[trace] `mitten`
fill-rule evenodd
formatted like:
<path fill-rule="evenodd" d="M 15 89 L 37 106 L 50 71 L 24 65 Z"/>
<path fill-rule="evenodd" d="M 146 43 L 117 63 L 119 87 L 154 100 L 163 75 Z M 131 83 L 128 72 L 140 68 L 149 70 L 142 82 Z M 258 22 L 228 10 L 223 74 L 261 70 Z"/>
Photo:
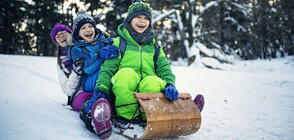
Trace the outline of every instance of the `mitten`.
<path fill-rule="evenodd" d="M 178 92 L 174 85 L 167 83 L 163 91 L 164 95 L 165 93 L 166 98 L 173 101 L 174 100 L 178 99 Z"/>
<path fill-rule="evenodd" d="M 98 53 L 97 52 L 98 58 L 103 59 L 111 59 L 116 57 L 119 56 L 119 52 L 117 47 L 113 46 L 107 46 L 103 47 Z"/>
<path fill-rule="evenodd" d="M 83 72 L 83 68 L 85 59 L 83 57 L 79 57 L 81 58 L 77 58 L 74 62 L 73 67 L 74 72 L 78 74 L 79 75 L 81 75 Z"/>
<path fill-rule="evenodd" d="M 103 92 L 99 90 L 95 90 L 91 99 L 86 103 L 85 110 L 88 114 L 89 110 L 91 110 L 94 104 L 97 100 L 101 98 L 105 98 L 105 96 L 104 92 Z"/>

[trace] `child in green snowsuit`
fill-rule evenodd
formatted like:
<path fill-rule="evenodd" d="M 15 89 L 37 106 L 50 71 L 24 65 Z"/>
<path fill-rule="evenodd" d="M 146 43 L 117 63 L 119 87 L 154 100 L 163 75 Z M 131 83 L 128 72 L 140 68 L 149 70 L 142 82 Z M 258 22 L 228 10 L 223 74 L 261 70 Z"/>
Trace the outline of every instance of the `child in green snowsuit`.
<path fill-rule="evenodd" d="M 120 51 L 119 57 L 113 59 L 105 60 L 104 64 L 101 66 L 101 70 L 95 88 L 95 93 L 100 94 L 105 94 L 109 95 L 109 91 L 112 90 L 116 98 L 115 102 L 115 106 L 120 106 L 137 102 L 133 95 L 135 92 L 146 93 L 158 93 L 162 92 L 165 93 L 167 99 L 172 100 L 176 100 L 178 97 L 178 92 L 174 85 L 175 83 L 175 75 L 174 75 L 161 47 L 160 49 L 158 58 L 156 61 L 156 67 L 153 58 L 155 54 L 156 39 L 154 34 L 152 31 L 152 13 L 150 8 L 146 3 L 140 2 L 135 2 L 129 7 L 127 16 L 123 23 L 119 25 L 118 30 L 119 37 L 115 38 L 113 45 L 119 48 L 120 41 L 120 37 L 126 41 L 126 48 L 123 58 Z M 132 119 L 138 104 L 134 104 L 117 108 L 116 107 L 117 115 L 129 120 Z M 141 114 L 137 110 L 135 117 Z M 141 113 L 142 117 L 145 115 Z"/>

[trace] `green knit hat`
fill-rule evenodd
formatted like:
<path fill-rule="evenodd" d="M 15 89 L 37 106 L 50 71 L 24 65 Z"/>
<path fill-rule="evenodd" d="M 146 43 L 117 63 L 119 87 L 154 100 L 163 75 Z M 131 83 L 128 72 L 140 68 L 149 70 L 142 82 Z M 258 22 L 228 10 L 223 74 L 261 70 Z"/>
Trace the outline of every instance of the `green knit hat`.
<path fill-rule="evenodd" d="M 150 21 L 151 24 L 152 16 L 152 12 L 149 6 L 145 3 L 139 0 L 134 0 L 131 6 L 129 7 L 127 16 L 128 17 L 124 20 L 129 23 L 133 18 L 139 15 L 145 15 Z"/>

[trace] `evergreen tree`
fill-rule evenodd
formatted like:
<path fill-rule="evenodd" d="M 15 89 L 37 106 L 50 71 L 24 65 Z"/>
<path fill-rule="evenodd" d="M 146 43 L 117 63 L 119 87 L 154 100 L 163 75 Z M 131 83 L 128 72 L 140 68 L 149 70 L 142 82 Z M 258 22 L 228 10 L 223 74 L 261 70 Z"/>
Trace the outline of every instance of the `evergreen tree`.
<path fill-rule="evenodd" d="M 116 36 L 116 32 L 118 27 L 123 21 L 126 18 L 127 14 L 128 8 L 131 4 L 131 1 L 129 0 L 112 0 L 111 4 L 109 6 L 109 10 L 106 14 L 105 22 L 106 24 L 108 34 L 109 32 L 113 38 L 114 37 Z"/>
<path fill-rule="evenodd" d="M 186 51 L 185 46 L 181 40 L 180 42 L 180 38 L 177 38 L 178 27 L 177 26 L 175 13 L 176 9 L 180 9 L 180 5 L 183 3 L 180 1 L 175 0 L 155 1 L 151 1 L 149 0 L 148 2 L 153 10 L 153 29 L 156 35 L 157 40 L 159 41 L 166 55 L 169 60 L 176 60 L 181 57 L 182 58 L 186 58 L 187 55 L 185 49 Z"/>
<path fill-rule="evenodd" d="M 105 10 L 106 10 L 106 7 L 108 7 L 108 3 L 112 2 L 109 0 L 98 1 L 96 0 L 83 0 L 85 3 L 85 5 L 89 4 L 89 6 L 87 10 L 87 11 L 91 12 L 91 14 L 98 25 L 99 24 L 103 24 L 105 27 L 105 19 L 104 15 L 105 16 L 103 12 L 104 12 L 103 10 Z M 98 10 L 102 10 L 103 11 L 100 12 L 98 14 Z"/>
<path fill-rule="evenodd" d="M 277 2 L 272 1 L 272 8 L 270 11 L 271 15 L 272 23 L 270 28 L 275 30 L 270 34 L 274 37 L 271 37 L 271 41 L 273 45 L 273 49 L 272 57 L 280 57 L 282 56 L 293 55 L 294 53 L 294 10 L 293 12 L 294 6 L 294 2 L 290 0 L 285 0 L 281 1 L 275 1 Z"/>
<path fill-rule="evenodd" d="M 25 28 L 25 24 L 24 22 L 27 16 L 26 15 L 27 10 L 26 12 L 27 3 L 23 1 L 11 0 L 5 0 L 0 2 L 0 53 L 11 54 L 22 54 L 24 50 L 23 49 L 28 47 L 27 35 L 23 30 L 24 26 Z"/>
<path fill-rule="evenodd" d="M 68 24 L 63 22 L 65 19 L 65 15 L 61 14 L 57 9 L 56 11 L 58 5 L 62 4 L 62 2 L 57 0 L 46 1 L 38 0 L 33 0 L 33 3 L 28 6 L 28 10 L 29 12 L 27 25 L 28 23 L 28 32 L 32 34 L 31 36 L 32 38 L 31 46 L 33 51 L 32 54 L 37 55 L 51 56 L 54 55 L 56 48 L 52 43 L 50 35 L 50 33 L 52 29 L 56 23 L 62 23 L 67 25 Z"/>
<path fill-rule="evenodd" d="M 237 51 L 242 56 L 242 50 L 248 46 L 250 33 L 248 31 L 250 20 L 247 12 L 250 6 L 244 1 L 242 2 L 234 0 L 231 1 L 223 0 L 219 1 L 217 5 L 207 10 L 207 11 L 202 17 L 202 23 L 201 21 L 202 29 L 203 38 L 201 35 L 199 40 L 203 40 L 203 43 L 209 48 L 214 48 L 219 49 L 226 54 L 233 54 Z"/>
<path fill-rule="evenodd" d="M 188 58 L 189 64 L 198 63 L 202 63 L 209 68 L 209 66 L 200 60 L 206 58 L 214 59 L 222 63 L 233 63 L 231 56 L 238 54 L 242 59 L 271 58 L 280 57 L 290 55 L 294 55 L 294 2 L 291 0 L 206 0 L 164 0 L 160 1 L 142 0 L 149 4 L 153 11 L 153 18 L 152 25 L 157 39 L 160 43 L 167 56 L 170 60 L 176 60 L 179 58 Z M 23 54 L 53 56 L 56 49 L 51 41 L 50 34 L 51 30 L 57 22 L 72 27 L 73 17 L 80 9 L 81 5 L 76 1 L 70 3 L 68 8 L 64 8 L 65 1 L 51 0 L 52 1 L 33 0 L 29 3 L 23 0 L 5 0 L 0 2 L 0 53 L 11 54 Z M 79 0 L 85 4 L 86 10 L 91 13 L 97 23 L 105 26 L 107 32 L 111 34 L 111 37 L 115 37 L 117 28 L 123 21 L 127 15 L 127 11 L 132 1 L 130 0 L 105 0 L 101 1 L 89 0 Z"/>

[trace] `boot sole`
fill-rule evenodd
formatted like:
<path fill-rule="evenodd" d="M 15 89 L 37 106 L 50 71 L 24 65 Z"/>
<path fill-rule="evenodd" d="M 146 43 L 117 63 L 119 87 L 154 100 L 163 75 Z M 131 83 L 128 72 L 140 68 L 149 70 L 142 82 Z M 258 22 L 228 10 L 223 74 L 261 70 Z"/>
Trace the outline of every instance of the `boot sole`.
<path fill-rule="evenodd" d="M 91 114 L 92 116 L 92 121 L 94 124 L 95 131 L 99 138 L 104 139 L 108 138 L 111 134 L 112 132 L 110 120 L 111 120 L 111 107 L 109 103 L 106 99 L 100 98 L 102 99 L 99 99 L 94 103 Z"/>

